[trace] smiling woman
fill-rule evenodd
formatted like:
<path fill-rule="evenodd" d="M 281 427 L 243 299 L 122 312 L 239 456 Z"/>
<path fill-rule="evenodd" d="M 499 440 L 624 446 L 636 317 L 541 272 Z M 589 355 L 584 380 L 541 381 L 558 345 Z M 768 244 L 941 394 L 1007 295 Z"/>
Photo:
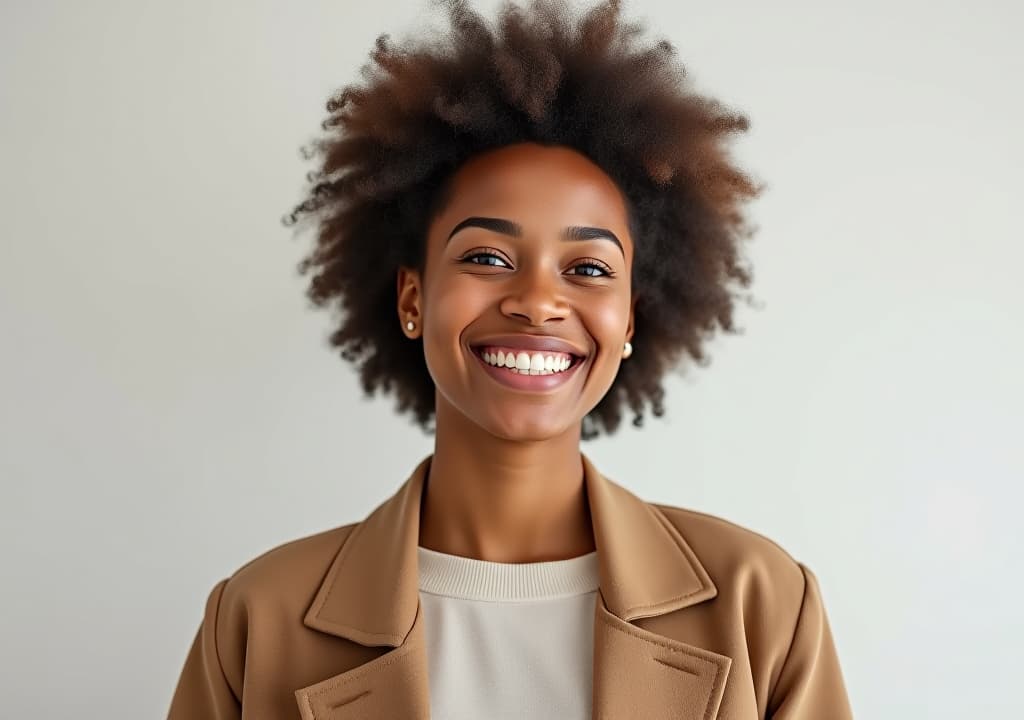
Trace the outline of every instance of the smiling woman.
<path fill-rule="evenodd" d="M 369 82 L 344 88 L 328 102 L 327 136 L 313 142 L 306 152 L 321 159 L 308 195 L 287 218 L 288 223 L 317 226 L 317 247 L 299 266 L 303 273 L 316 269 L 307 294 L 318 307 L 335 302 L 346 311 L 330 341 L 358 366 L 365 391 L 394 391 L 400 411 L 410 411 L 425 429 L 435 414 L 435 384 L 427 366 L 409 350 L 400 326 L 379 320 L 394 309 L 395 268 L 402 265 L 422 273 L 438 243 L 424 242 L 445 210 L 448 237 L 466 217 L 451 218 L 451 208 L 484 173 L 467 166 L 470 160 L 507 146 L 526 143 L 564 150 L 532 154 L 547 166 L 586 177 L 592 194 L 575 199 L 578 205 L 612 203 L 603 213 L 617 220 L 620 228 L 558 227 L 574 238 L 589 240 L 603 233 L 622 246 L 629 237 L 642 239 L 617 282 L 634 293 L 637 335 L 632 356 L 583 420 L 582 439 L 617 429 L 625 405 L 634 412 L 633 424 L 642 426 L 646 405 L 656 417 L 664 414 L 662 376 L 685 356 L 696 362 L 705 360 L 704 345 L 715 330 L 733 331 L 733 311 L 738 293 L 752 278 L 739 246 L 751 233 L 740 207 L 759 193 L 758 186 L 729 160 L 726 139 L 748 128 L 748 118 L 690 90 L 669 41 L 640 45 L 635 25 L 622 21 L 618 2 L 602 3 L 578 19 L 560 2 L 535 2 L 528 12 L 510 4 L 493 30 L 463 2 L 447 2 L 451 30 L 446 36 L 409 39 L 396 47 L 382 34 L 363 72 Z M 493 233 L 529 240 L 555 228 L 525 227 L 531 219 L 499 215 L 482 220 Z M 497 201 L 496 186 L 476 191 L 480 206 Z M 530 180 L 549 190 L 556 184 L 538 169 Z M 573 149 L 580 157 L 570 164 L 564 149 Z M 527 178 L 505 178 L 504 183 L 525 183 Z"/>
<path fill-rule="evenodd" d="M 690 718 L 849 719 L 848 701 L 816 577 L 778 545 L 752 531 L 695 511 L 644 501 L 600 473 L 580 448 L 581 440 L 616 432 L 624 404 L 641 427 L 646 404 L 662 416 L 662 376 L 686 357 L 702 360 L 704 342 L 717 329 L 730 331 L 736 293 L 751 282 L 739 248 L 748 233 L 741 208 L 759 189 L 730 162 L 723 142 L 748 121 L 689 89 L 670 43 L 640 44 L 639 26 L 622 22 L 618 2 L 602 3 L 578 18 L 562 3 L 542 0 L 523 9 L 506 4 L 493 28 L 462 2 L 447 2 L 451 33 L 392 46 L 380 36 L 363 84 L 346 87 L 331 99 L 308 196 L 287 219 L 316 226 L 316 245 L 299 270 L 315 270 L 307 294 L 319 307 L 333 302 L 343 312 L 330 342 L 357 366 L 365 392 L 391 391 L 422 427 L 434 431 L 434 450 L 369 517 L 274 547 L 214 586 L 171 705 L 170 718 Z"/>
<path fill-rule="evenodd" d="M 636 297 L 630 279 L 634 251 L 625 199 L 612 179 L 585 155 L 571 148 L 522 142 L 479 153 L 462 166 L 449 181 L 447 203 L 436 210 L 427 227 L 423 269 L 399 268 L 398 314 L 424 330 L 407 331 L 408 337 L 422 337 L 424 359 L 437 390 L 434 408 L 438 427 L 468 418 L 474 431 L 509 440 L 544 440 L 567 436 L 566 444 L 578 444 L 581 419 L 606 396 L 619 370 L 625 346 L 632 336 Z M 501 354 L 503 370 L 481 357 L 473 348 L 490 345 Z M 555 375 L 553 366 L 564 362 L 568 367 Z M 543 355 L 543 350 L 559 351 L 561 356 Z M 506 333 L 500 342 L 494 334 Z"/>

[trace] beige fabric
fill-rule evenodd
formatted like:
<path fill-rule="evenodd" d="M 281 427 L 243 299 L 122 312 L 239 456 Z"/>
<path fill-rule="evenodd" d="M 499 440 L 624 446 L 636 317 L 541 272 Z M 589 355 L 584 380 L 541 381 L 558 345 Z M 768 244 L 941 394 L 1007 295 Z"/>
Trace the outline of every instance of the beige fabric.
<path fill-rule="evenodd" d="M 593 717 L 606 719 L 683 720 L 844 720 L 852 716 L 816 576 L 768 539 L 719 518 L 684 509 L 644 501 L 600 473 L 584 453 L 582 463 L 599 561 L 600 584 L 594 619 Z M 429 702 L 423 621 L 419 611 L 417 559 L 421 494 L 432 456 L 426 456 L 396 493 L 363 520 L 278 546 L 251 561 L 214 586 L 170 705 L 169 720 L 301 718 L 305 720 L 346 720 L 358 718 L 429 718 Z"/>

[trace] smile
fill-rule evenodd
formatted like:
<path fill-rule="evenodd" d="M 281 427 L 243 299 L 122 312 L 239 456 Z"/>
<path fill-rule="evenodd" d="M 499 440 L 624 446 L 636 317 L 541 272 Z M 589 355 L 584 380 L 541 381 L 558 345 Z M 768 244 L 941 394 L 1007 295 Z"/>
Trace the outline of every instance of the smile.
<path fill-rule="evenodd" d="M 518 390 L 539 391 L 551 390 L 562 385 L 575 375 L 586 358 L 566 353 L 529 351 L 484 346 L 472 348 L 473 353 L 484 370 L 491 378 L 504 385 Z"/>

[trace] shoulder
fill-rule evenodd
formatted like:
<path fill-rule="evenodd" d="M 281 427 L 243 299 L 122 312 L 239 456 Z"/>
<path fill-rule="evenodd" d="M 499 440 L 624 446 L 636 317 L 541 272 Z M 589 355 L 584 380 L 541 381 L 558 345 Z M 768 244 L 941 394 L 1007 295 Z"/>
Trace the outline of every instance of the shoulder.
<path fill-rule="evenodd" d="M 340 549 L 358 523 L 350 523 L 281 543 L 252 558 L 239 567 L 224 580 L 220 614 L 237 617 L 267 611 L 297 613 L 301 616 L 312 599 Z"/>
<path fill-rule="evenodd" d="M 686 508 L 657 503 L 647 503 L 653 510 L 661 514 L 679 533 L 695 554 L 717 587 L 720 596 L 740 596 L 744 599 L 779 604 L 784 607 L 797 608 L 801 605 L 807 580 L 807 568 L 776 541 L 759 532 L 718 516 Z"/>
<path fill-rule="evenodd" d="M 652 511 L 661 515 L 680 535 L 716 586 L 717 593 L 697 619 L 706 638 L 715 634 L 706 628 L 717 627 L 720 633 L 711 649 L 734 658 L 738 647 L 746 648 L 749 666 L 748 679 L 768 716 L 806 715 L 850 718 L 850 710 L 816 574 L 773 539 L 742 525 L 710 514 L 663 504 L 647 503 Z M 648 624 L 652 629 L 675 630 L 671 620 L 652 619 Z"/>
<path fill-rule="evenodd" d="M 199 635 L 206 652 L 216 659 L 225 680 L 237 699 L 241 695 L 250 643 L 253 639 L 278 637 L 285 628 L 292 628 L 303 615 L 336 555 L 357 524 L 352 523 L 281 543 L 252 558 L 215 584 L 208 594 Z"/>

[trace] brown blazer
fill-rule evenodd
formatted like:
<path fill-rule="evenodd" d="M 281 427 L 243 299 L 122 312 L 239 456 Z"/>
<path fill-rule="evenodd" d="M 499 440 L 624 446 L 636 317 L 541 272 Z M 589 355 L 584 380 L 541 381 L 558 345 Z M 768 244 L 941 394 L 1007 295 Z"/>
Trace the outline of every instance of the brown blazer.
<path fill-rule="evenodd" d="M 845 720 L 852 715 L 816 577 L 772 541 L 717 517 L 671 506 L 648 503 L 606 477 L 583 455 L 584 476 L 598 555 L 600 584 L 594 618 L 593 717 L 606 719 L 681 720 Z M 213 587 L 170 705 L 169 720 L 417 718 L 429 718 L 427 667 L 417 581 L 417 556 L 421 493 L 432 456 L 425 457 L 398 491 L 362 521 L 285 543 L 252 560 Z"/>

